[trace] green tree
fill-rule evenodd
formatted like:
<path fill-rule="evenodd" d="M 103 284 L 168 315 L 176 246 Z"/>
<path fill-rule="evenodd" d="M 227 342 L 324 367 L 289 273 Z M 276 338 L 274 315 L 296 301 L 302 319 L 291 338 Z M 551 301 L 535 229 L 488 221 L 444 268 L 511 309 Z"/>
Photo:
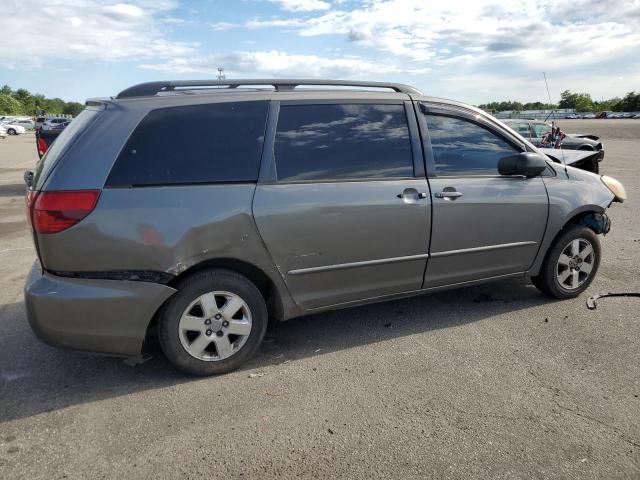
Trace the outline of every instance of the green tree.
<path fill-rule="evenodd" d="M 568 90 L 566 90 L 561 93 L 561 99 L 558 105 L 560 109 L 574 109 L 580 112 L 591 111 L 594 107 L 590 94 L 582 93 L 573 93 Z"/>
<path fill-rule="evenodd" d="M 619 102 L 619 109 L 626 112 L 640 111 L 640 93 L 636 94 L 636 93 L 632 91 L 627 93 Z"/>
<path fill-rule="evenodd" d="M 10 95 L 0 94 L 0 114 L 18 114 L 22 113 L 22 109 L 23 107 L 21 103 Z"/>
<path fill-rule="evenodd" d="M 5 84 L 1 89 L 0 87 L 0 95 L 10 95 L 12 94 L 12 90 L 9 86 Z"/>
<path fill-rule="evenodd" d="M 67 102 L 63 110 L 63 113 L 66 114 L 74 116 L 74 117 L 78 115 L 85 108 L 83 104 L 76 102 Z"/>

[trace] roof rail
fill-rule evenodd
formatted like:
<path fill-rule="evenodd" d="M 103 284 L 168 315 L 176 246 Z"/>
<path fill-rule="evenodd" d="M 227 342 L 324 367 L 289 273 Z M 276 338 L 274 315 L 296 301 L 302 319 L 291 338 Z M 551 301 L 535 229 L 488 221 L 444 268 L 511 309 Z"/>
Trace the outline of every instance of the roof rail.
<path fill-rule="evenodd" d="M 303 85 L 316 86 L 346 86 L 372 88 L 387 88 L 401 93 L 414 94 L 422 94 L 419 90 L 407 85 L 396 83 L 360 81 L 314 79 L 232 79 L 228 80 L 187 80 L 159 81 L 143 83 L 130 87 L 122 91 L 117 95 L 117 99 L 155 95 L 161 92 L 173 91 L 177 88 L 200 87 L 225 87 L 231 89 L 243 86 L 272 85 L 276 91 L 289 91 Z"/>

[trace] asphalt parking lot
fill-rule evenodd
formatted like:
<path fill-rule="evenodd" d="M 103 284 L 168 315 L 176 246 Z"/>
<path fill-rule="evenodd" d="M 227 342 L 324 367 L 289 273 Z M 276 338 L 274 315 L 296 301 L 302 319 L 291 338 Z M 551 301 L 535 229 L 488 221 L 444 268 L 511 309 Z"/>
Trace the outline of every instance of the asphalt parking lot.
<path fill-rule="evenodd" d="M 624 205 L 616 204 L 608 211 L 613 223 L 612 232 L 602 239 L 604 256 L 598 276 L 585 295 L 572 301 L 555 301 L 543 296 L 526 281 L 508 281 L 300 318 L 272 327 L 258 355 L 240 371 L 216 378 L 192 378 L 175 371 L 159 354 L 143 364 L 131 365 L 117 359 L 60 351 L 39 343 L 27 325 L 22 298 L 23 281 L 35 256 L 24 215 L 22 171 L 33 167 L 37 158 L 32 134 L 0 140 L 0 479 L 114 478 L 442 478 L 640 478 L 640 298 L 603 298 L 595 311 L 585 308 L 587 296 L 607 292 L 640 292 L 640 120 L 561 121 L 563 130 L 602 135 L 606 153 L 601 171 L 624 182 L 630 198 Z"/>

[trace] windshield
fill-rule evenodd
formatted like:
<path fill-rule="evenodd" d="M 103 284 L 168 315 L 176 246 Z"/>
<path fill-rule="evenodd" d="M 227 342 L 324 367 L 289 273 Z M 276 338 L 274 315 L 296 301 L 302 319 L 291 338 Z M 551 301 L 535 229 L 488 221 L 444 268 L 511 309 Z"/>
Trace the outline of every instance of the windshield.
<path fill-rule="evenodd" d="M 539 138 L 543 136 L 545 134 L 551 131 L 552 127 L 549 125 L 545 123 L 533 123 L 532 126 L 535 133 L 535 136 Z"/>

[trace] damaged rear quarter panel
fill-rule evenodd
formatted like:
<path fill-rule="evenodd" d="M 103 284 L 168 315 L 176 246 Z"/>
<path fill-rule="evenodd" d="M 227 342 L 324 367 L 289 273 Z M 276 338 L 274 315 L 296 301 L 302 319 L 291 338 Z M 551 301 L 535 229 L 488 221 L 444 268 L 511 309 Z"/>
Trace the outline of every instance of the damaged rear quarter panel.
<path fill-rule="evenodd" d="M 108 188 L 103 190 L 95 210 L 85 219 L 70 229 L 55 235 L 48 235 L 46 241 L 40 242 L 43 267 L 49 270 L 66 271 L 152 270 L 178 275 L 203 261 L 222 258 L 240 260 L 253 265 L 268 275 L 279 290 L 285 311 L 290 303 L 287 291 L 256 229 L 252 214 L 252 200 L 256 184 L 233 184 L 173 186 L 135 188 Z"/>

